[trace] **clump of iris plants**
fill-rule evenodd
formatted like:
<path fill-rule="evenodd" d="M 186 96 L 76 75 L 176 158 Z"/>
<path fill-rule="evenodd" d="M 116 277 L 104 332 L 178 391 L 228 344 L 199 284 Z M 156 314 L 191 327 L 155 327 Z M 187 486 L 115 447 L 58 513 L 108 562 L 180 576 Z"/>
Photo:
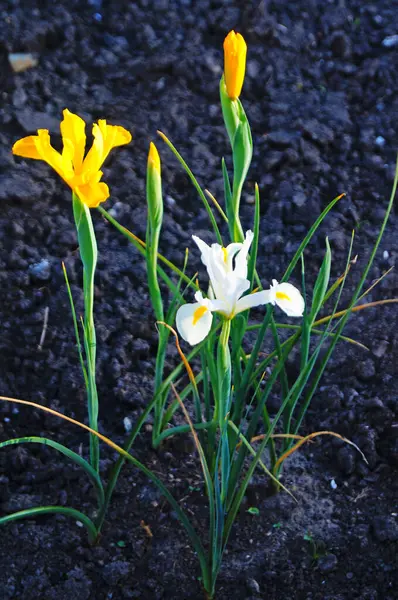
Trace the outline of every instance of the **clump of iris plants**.
<path fill-rule="evenodd" d="M 78 116 L 65 109 L 61 126 L 63 149 L 60 154 L 51 145 L 47 129 L 14 143 L 14 155 L 46 161 L 72 189 L 72 205 L 83 269 L 84 316 L 78 320 L 65 266 L 64 273 L 84 385 L 87 392 L 88 425 L 29 401 L 6 398 L 2 400 L 26 404 L 57 415 L 89 432 L 89 451 L 86 459 L 53 439 L 32 436 L 3 441 L 0 447 L 24 443 L 47 444 L 83 468 L 95 487 L 98 506 L 89 516 L 73 507 L 49 506 L 34 507 L 0 518 L 0 524 L 45 513 L 61 513 L 85 524 L 92 542 L 97 542 L 122 468 L 126 461 L 145 473 L 172 505 L 186 531 L 199 560 L 202 582 L 207 598 L 214 598 L 217 579 L 227 542 L 255 470 L 260 470 L 278 491 L 290 492 L 281 481 L 283 462 L 306 443 L 318 436 L 333 435 L 353 444 L 333 431 L 317 431 L 305 436 L 301 433 L 302 422 L 329 360 L 339 342 L 363 345 L 342 335 L 349 316 L 370 306 L 363 299 L 384 275 L 366 289 L 365 284 L 392 209 L 398 175 L 373 249 L 348 306 L 340 307 L 342 292 L 352 267 L 353 234 L 343 274 L 332 280 L 332 253 L 327 237 L 321 266 L 315 280 L 307 280 L 304 252 L 322 222 L 344 195 L 334 198 L 316 219 L 283 272 L 275 274 L 271 282 L 261 281 L 256 265 L 269 257 L 259 255 L 259 241 L 264 232 L 260 217 L 260 190 L 256 184 L 252 220 L 245 232 L 240 219 L 240 201 L 252 159 L 253 145 L 249 122 L 240 98 L 244 82 L 247 48 L 244 38 L 231 30 L 224 42 L 224 72 L 220 82 L 220 98 L 226 133 L 230 141 L 232 161 L 219 161 L 225 189 L 221 203 L 202 188 L 182 156 L 164 133 L 157 132 L 188 176 L 209 216 L 211 246 L 194 234 L 183 264 L 175 265 L 159 252 L 163 215 L 161 160 L 154 142 L 150 143 L 147 166 L 146 197 L 148 211 L 145 241 L 124 227 L 101 206 L 109 196 L 109 188 L 102 180 L 101 167 L 112 148 L 130 143 L 132 135 L 122 127 L 110 125 L 103 119 L 93 126 L 93 145 L 85 155 L 85 122 Z M 122 448 L 98 432 L 98 418 L 101 408 L 96 383 L 96 341 L 94 315 L 94 286 L 97 246 L 92 216 L 94 208 L 131 242 L 146 262 L 148 287 L 158 334 L 158 345 L 154 369 L 153 395 Z M 203 492 L 209 504 L 207 536 L 204 531 L 196 531 L 189 517 L 158 476 L 130 453 L 148 416 L 153 416 L 152 444 L 155 449 L 172 436 L 193 435 L 203 475 Z M 105 483 L 99 469 L 101 441 L 120 453 Z M 169 373 L 165 367 L 169 344 L 176 343 L 180 361 Z M 286 364 L 293 350 L 300 367 L 297 377 L 288 376 Z M 274 415 L 268 409 L 268 399 L 277 393 L 280 397 L 280 406 Z M 196 270 L 200 260 L 208 275 L 199 285 Z M 251 309 L 256 308 L 257 321 L 251 322 Z M 185 423 L 174 418 L 181 410 Z M 371 306 L 397 300 L 371 302 Z M 300 285 L 292 284 L 293 275 Z"/>

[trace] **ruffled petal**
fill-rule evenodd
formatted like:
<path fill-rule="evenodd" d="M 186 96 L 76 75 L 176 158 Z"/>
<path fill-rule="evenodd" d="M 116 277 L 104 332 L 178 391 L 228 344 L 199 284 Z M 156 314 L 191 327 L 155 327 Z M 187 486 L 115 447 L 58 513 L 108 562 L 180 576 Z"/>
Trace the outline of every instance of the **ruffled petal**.
<path fill-rule="evenodd" d="M 94 124 L 92 130 L 94 139 L 93 144 L 84 161 L 83 166 L 84 172 L 93 172 L 100 169 L 103 163 L 111 150 L 115 147 L 127 144 L 131 141 L 132 137 L 130 133 L 125 128 L 118 126 L 107 125 L 106 120 L 99 120 L 98 124 Z"/>
<path fill-rule="evenodd" d="M 73 177 L 73 169 L 70 161 L 62 157 L 62 155 L 52 147 L 48 130 L 44 129 L 39 129 L 36 136 L 29 136 L 18 141 L 14 145 L 12 150 L 14 154 L 27 158 L 40 159 L 44 161 L 48 164 L 67 182 Z"/>
<path fill-rule="evenodd" d="M 19 140 L 15 142 L 12 148 L 13 154 L 21 157 L 34 159 L 39 160 L 44 160 L 43 156 L 39 152 L 36 142 L 38 140 L 38 136 L 29 136 Z"/>
<path fill-rule="evenodd" d="M 103 134 L 98 124 L 94 124 L 92 129 L 93 139 L 94 137 L 93 143 L 84 160 L 82 170 L 82 174 L 89 180 L 92 174 L 100 170 L 103 162 L 104 150 L 104 139 Z"/>
<path fill-rule="evenodd" d="M 195 303 L 182 305 L 178 310 L 176 316 L 176 325 L 179 333 L 183 339 L 193 346 L 201 342 L 208 334 L 211 328 L 213 316 L 211 312 L 201 303 L 197 302 Z"/>
<path fill-rule="evenodd" d="M 108 185 L 103 182 L 91 183 L 85 185 L 73 187 L 75 192 L 79 198 L 84 204 L 90 208 L 94 208 L 98 207 L 100 203 L 106 201 L 110 194 Z"/>
<path fill-rule="evenodd" d="M 105 120 L 99 120 L 98 124 L 103 136 L 104 142 L 104 152 L 103 161 L 105 160 L 111 150 L 116 147 L 130 143 L 132 137 L 130 133 L 126 129 L 121 126 L 108 125 Z"/>

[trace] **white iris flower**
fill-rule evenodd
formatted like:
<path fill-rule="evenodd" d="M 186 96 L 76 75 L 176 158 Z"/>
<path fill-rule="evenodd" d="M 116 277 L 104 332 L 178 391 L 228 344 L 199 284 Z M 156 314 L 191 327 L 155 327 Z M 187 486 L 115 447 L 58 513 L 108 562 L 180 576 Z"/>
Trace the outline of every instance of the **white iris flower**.
<path fill-rule="evenodd" d="M 213 317 L 211 313 L 216 312 L 231 320 L 236 315 L 253 307 L 270 303 L 278 306 L 290 316 L 301 317 L 304 310 L 304 301 L 299 291 L 290 283 L 279 283 L 274 279 L 271 289 L 244 295 L 251 285 L 247 277 L 247 263 L 249 250 L 253 239 L 253 231 L 247 231 L 244 243 L 231 243 L 225 248 L 216 243 L 209 246 L 196 236 L 192 236 L 201 252 L 201 259 L 207 270 L 210 282 L 209 298 L 204 298 L 200 291 L 196 292 L 195 297 L 196 303 L 182 305 L 177 312 L 176 319 L 177 329 L 185 341 L 192 345 L 196 345 L 204 339 L 210 331 Z"/>

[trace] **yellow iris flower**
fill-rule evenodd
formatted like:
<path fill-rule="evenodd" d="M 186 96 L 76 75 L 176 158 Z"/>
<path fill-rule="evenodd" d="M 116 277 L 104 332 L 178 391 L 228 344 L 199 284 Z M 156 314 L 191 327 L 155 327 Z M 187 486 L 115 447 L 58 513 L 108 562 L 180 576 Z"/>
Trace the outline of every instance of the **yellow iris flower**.
<path fill-rule="evenodd" d="M 224 40 L 224 76 L 228 95 L 232 100 L 236 100 L 240 95 L 244 81 L 246 64 L 247 45 L 242 35 L 238 33 L 237 35 L 232 29 Z"/>
<path fill-rule="evenodd" d="M 30 158 L 44 161 L 51 166 L 70 187 L 80 200 L 90 208 L 96 207 L 110 196 L 109 189 L 106 183 L 100 181 L 103 174 L 100 169 L 112 148 L 127 144 L 131 141 L 131 134 L 121 126 L 108 125 L 105 120 L 99 120 L 98 124 L 94 124 L 92 131 L 94 140 L 91 148 L 85 157 L 86 136 L 84 119 L 66 109 L 63 112 L 63 120 L 60 125 L 63 147 L 62 154 L 52 147 L 48 130 L 39 128 L 36 135 L 23 138 L 17 141 L 12 148 L 13 154 L 26 158 Z"/>

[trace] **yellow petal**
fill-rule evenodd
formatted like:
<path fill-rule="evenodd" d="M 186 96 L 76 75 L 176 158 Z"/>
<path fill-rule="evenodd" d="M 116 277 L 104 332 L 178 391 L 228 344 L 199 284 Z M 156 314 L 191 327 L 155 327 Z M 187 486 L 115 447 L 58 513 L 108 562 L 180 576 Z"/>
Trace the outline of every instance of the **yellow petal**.
<path fill-rule="evenodd" d="M 95 172 L 99 170 L 111 150 L 115 147 L 129 143 L 132 138 L 130 133 L 125 128 L 118 126 L 107 125 L 106 120 L 99 120 L 98 123 L 93 125 L 93 134 L 94 140 L 93 145 L 86 157 L 83 164 L 83 170 L 88 171 Z"/>
<path fill-rule="evenodd" d="M 37 159 L 39 160 L 43 158 L 38 151 L 36 144 L 37 136 L 30 136 L 23 138 L 14 143 L 12 150 L 13 154 L 26 158 Z"/>
<path fill-rule="evenodd" d="M 105 120 L 99 120 L 98 124 L 102 133 L 104 141 L 104 149 L 103 162 L 105 160 L 111 150 L 116 147 L 130 143 L 132 136 L 126 129 L 121 126 L 108 125 Z"/>
<path fill-rule="evenodd" d="M 83 166 L 82 170 L 85 175 L 86 173 L 89 179 L 91 173 L 97 173 L 100 169 L 103 162 L 104 148 L 104 137 L 102 132 L 98 124 L 94 124 L 92 130 L 93 138 L 94 138 L 92 146 L 83 162 Z"/>
<path fill-rule="evenodd" d="M 231 31 L 224 40 L 224 73 L 226 86 L 228 95 L 232 100 L 236 100 L 240 95 L 243 84 L 245 74 L 247 47 L 246 43 L 242 35 L 233 31 Z"/>
<path fill-rule="evenodd" d="M 107 184 L 103 182 L 97 183 L 92 183 L 78 187 L 75 187 L 74 190 L 82 202 L 90 208 L 94 208 L 98 207 L 100 203 L 104 202 L 110 196 L 109 189 Z"/>
<path fill-rule="evenodd" d="M 73 175 L 72 163 L 64 157 L 51 146 L 50 138 L 48 130 L 42 129 L 38 129 L 38 136 L 30 136 L 17 141 L 12 148 L 14 154 L 27 158 L 40 159 L 44 161 L 48 164 L 67 182 Z"/>
<path fill-rule="evenodd" d="M 36 146 L 44 161 L 48 163 L 67 183 L 73 175 L 73 169 L 71 161 L 66 157 L 62 157 L 62 155 L 51 146 L 50 137 L 48 131 L 39 129 L 38 132 L 38 140 L 36 140 Z"/>
<path fill-rule="evenodd" d="M 73 150 L 71 158 L 75 171 L 79 172 L 82 166 L 85 150 L 86 141 L 85 128 L 85 123 L 82 118 L 66 109 L 63 112 L 64 119 L 61 123 L 60 127 L 64 145 L 64 149 L 63 154 L 70 154 L 71 149 Z"/>

